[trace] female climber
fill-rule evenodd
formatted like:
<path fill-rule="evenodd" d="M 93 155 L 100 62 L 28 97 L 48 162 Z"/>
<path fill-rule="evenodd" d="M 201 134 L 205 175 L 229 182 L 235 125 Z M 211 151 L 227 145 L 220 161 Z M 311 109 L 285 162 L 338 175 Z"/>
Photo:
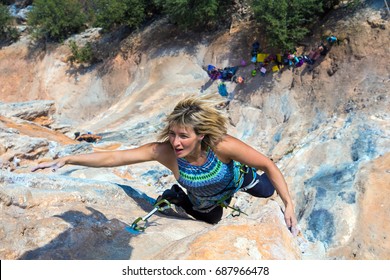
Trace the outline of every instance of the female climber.
<path fill-rule="evenodd" d="M 229 202 L 236 191 L 244 191 L 256 197 L 270 197 L 276 190 L 284 204 L 284 217 L 287 225 L 292 231 L 296 227 L 297 221 L 292 200 L 290 196 L 286 182 L 281 172 L 272 160 L 245 143 L 227 133 L 227 119 L 216 107 L 217 102 L 208 94 L 207 96 L 189 96 L 178 102 L 171 113 L 167 117 L 165 127 L 159 135 L 159 141 L 148 143 L 132 149 L 65 156 L 49 162 L 41 163 L 31 170 L 35 171 L 41 169 L 50 168 L 54 171 L 68 164 L 92 167 L 112 167 L 152 161 L 156 161 L 163 165 L 170 170 L 181 187 L 176 185 L 164 195 L 166 199 L 181 207 L 190 215 L 199 220 L 214 224 L 219 222 L 223 213 L 223 203 Z M 263 171 L 263 175 L 257 174 L 257 170 Z"/>

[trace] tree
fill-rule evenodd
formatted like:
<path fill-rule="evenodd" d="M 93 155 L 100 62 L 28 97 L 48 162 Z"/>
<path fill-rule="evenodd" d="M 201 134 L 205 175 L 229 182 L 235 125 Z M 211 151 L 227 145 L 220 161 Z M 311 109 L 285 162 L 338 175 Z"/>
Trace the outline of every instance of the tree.
<path fill-rule="evenodd" d="M 212 25 L 218 22 L 221 17 L 225 17 L 227 13 L 226 11 L 228 7 L 232 4 L 232 1 L 214 0 L 155 0 L 156 3 L 161 6 L 165 14 L 169 15 L 172 21 L 178 25 L 183 28 L 193 29 L 205 27 Z"/>
<path fill-rule="evenodd" d="M 13 19 L 8 9 L 8 7 L 0 3 L 0 39 L 2 43 L 15 41 L 19 38 L 20 34 L 19 32 L 12 24 Z"/>
<path fill-rule="evenodd" d="M 28 17 L 28 25 L 32 28 L 34 36 L 37 38 L 44 38 L 55 41 L 60 41 L 65 39 L 72 34 L 80 32 L 84 27 L 87 19 L 78 0 L 35 0 L 33 4 L 33 8 Z"/>
<path fill-rule="evenodd" d="M 69 43 L 69 46 L 72 54 L 69 59 L 70 63 L 75 63 L 73 62 L 82 63 L 92 63 L 94 59 L 94 54 L 93 52 L 91 43 L 87 43 L 82 47 L 78 46 L 76 42 L 71 40 Z"/>
<path fill-rule="evenodd" d="M 8 25 L 10 24 L 11 20 L 12 19 L 8 9 L 6 6 L 0 3 L 0 34 L 5 34 L 7 30 Z"/>
<path fill-rule="evenodd" d="M 323 10 L 323 1 L 319 0 L 252 0 L 252 7 L 257 21 L 264 25 L 266 36 L 269 42 L 270 46 L 282 50 L 290 50 L 294 48 L 298 42 L 304 38 L 309 32 L 310 25 Z"/>
<path fill-rule="evenodd" d="M 145 4 L 140 0 L 94 0 L 95 17 L 94 26 L 101 27 L 106 30 L 109 30 L 114 27 L 118 26 L 125 25 L 131 28 L 135 28 L 139 26 L 143 21 L 145 17 L 144 11 L 145 9 Z"/>

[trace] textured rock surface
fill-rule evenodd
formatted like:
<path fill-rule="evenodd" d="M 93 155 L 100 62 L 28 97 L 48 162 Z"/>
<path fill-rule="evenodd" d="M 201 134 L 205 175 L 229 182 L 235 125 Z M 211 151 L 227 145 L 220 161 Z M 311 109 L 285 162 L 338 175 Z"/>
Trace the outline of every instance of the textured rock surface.
<path fill-rule="evenodd" d="M 298 239 L 294 240 L 283 222 L 284 218 L 277 202 L 271 201 L 265 205 L 254 215 L 249 218 L 243 217 L 232 219 L 227 219 L 213 227 L 193 235 L 189 238 L 177 241 L 169 245 L 167 249 L 155 256 L 155 258 L 160 259 L 168 256 L 169 259 L 226 260 L 232 259 L 241 260 L 258 260 L 262 259 L 275 260 L 294 260 L 302 258 Z"/>
<path fill-rule="evenodd" d="M 112 40 L 112 46 L 119 50 L 97 65 L 74 68 L 65 62 L 70 52 L 65 44 L 46 52 L 34 53 L 26 46 L 26 39 L 0 50 L 0 96 L 1 102 L 0 125 L 0 259 L 313 259 L 390 259 L 389 224 L 389 172 L 390 136 L 389 65 L 386 58 L 389 52 L 389 22 L 384 19 L 382 6 L 373 5 L 348 14 L 341 8 L 328 18 L 307 44 L 311 47 L 316 45 L 327 28 L 342 39 L 342 43 L 335 46 L 314 65 L 248 79 L 244 85 L 233 87 L 235 97 L 226 110 L 231 122 L 229 132 L 252 145 L 274 160 L 285 175 L 293 198 L 303 235 L 295 239 L 286 229 L 281 215 L 279 197 L 268 200 L 254 199 L 240 193 L 234 201 L 249 215 L 226 219 L 214 226 L 172 215 L 155 215 L 145 234 L 134 235 L 125 230 L 135 219 L 151 210 L 151 201 L 174 181 L 171 175 L 165 168 L 152 163 L 108 169 L 95 169 L 69 165 L 53 174 L 49 169 L 31 174 L 28 170 L 38 162 L 63 155 L 97 151 L 130 148 L 154 139 L 165 115 L 180 98 L 191 93 L 217 92 L 217 83 L 210 84 L 201 66 L 210 63 L 220 66 L 236 65 L 249 56 L 251 44 L 262 35 L 249 26 L 237 24 L 232 32 L 201 36 L 194 34 L 182 35 L 166 23 L 153 25 L 121 42 Z M 96 144 L 74 142 L 73 135 L 77 131 L 91 131 L 104 137 Z M 239 71 L 248 77 L 252 67 L 248 65 Z M 91 40 L 105 39 L 90 35 Z M 308 52 L 303 45 L 298 51 Z"/>
<path fill-rule="evenodd" d="M 301 255 L 297 243 L 285 226 L 280 208 L 275 201 L 270 201 L 252 218 L 226 218 L 222 224 L 214 226 L 181 217 L 172 210 L 171 215 L 157 214 L 150 218 L 150 224 L 145 233 L 133 234 L 126 230 L 136 218 L 152 210 L 153 199 L 139 190 L 124 184 L 120 178 L 115 179 L 119 183 L 111 183 L 88 179 L 72 178 L 65 176 L 18 174 L 10 172 L 0 172 L 0 197 L 2 212 L 2 222 L 0 226 L 1 244 L 0 255 L 2 259 L 149 259 L 153 258 L 162 259 L 299 259 Z"/>
<path fill-rule="evenodd" d="M 359 180 L 359 187 L 360 193 L 358 201 L 358 210 L 355 229 L 345 245 L 330 252 L 330 256 L 345 256 L 346 259 L 389 259 L 390 244 L 388 240 L 390 227 L 390 190 L 389 186 L 390 174 L 390 153 L 384 155 L 363 167 Z"/>
<path fill-rule="evenodd" d="M 0 103 L 0 110 L 4 116 L 9 117 L 17 117 L 26 120 L 33 121 L 42 125 L 46 125 L 50 124 L 50 116 L 55 112 L 54 103 L 53 101 L 44 101 L 41 100 L 37 101 L 33 101 L 18 103 Z"/>

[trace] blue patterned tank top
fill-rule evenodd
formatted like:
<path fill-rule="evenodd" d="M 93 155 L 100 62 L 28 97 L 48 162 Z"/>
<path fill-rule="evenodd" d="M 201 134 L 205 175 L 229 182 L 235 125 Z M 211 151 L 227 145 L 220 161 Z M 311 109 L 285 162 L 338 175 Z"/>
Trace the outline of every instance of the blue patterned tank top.
<path fill-rule="evenodd" d="M 209 212 L 216 206 L 218 201 L 226 196 L 229 196 L 233 194 L 235 189 L 234 170 L 234 160 L 227 164 L 220 161 L 210 147 L 207 152 L 207 157 L 205 162 L 203 165 L 199 166 L 192 165 L 182 158 L 177 159 L 179 170 L 179 174 L 178 183 L 186 189 L 190 200 L 194 206 L 194 209 L 201 212 Z"/>

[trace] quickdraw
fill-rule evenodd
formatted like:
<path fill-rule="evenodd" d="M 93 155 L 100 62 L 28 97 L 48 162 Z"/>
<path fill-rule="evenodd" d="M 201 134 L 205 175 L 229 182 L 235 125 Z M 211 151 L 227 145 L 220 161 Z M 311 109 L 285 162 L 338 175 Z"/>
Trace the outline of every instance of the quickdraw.
<path fill-rule="evenodd" d="M 139 233 L 144 232 L 148 225 L 148 219 L 159 210 L 161 212 L 167 209 L 171 208 L 171 204 L 168 200 L 164 199 L 162 199 L 155 204 L 153 210 L 143 217 L 139 217 L 133 222 L 131 226 L 126 228 L 129 232 L 138 234 Z M 145 222 L 142 226 L 138 224 L 140 222 Z"/>
<path fill-rule="evenodd" d="M 237 217 L 241 215 L 239 214 L 243 214 L 247 216 L 249 215 L 244 212 L 238 207 L 233 207 L 229 205 L 226 201 L 223 202 L 218 204 L 222 207 L 225 208 L 229 208 L 233 210 L 230 214 L 232 217 Z"/>

